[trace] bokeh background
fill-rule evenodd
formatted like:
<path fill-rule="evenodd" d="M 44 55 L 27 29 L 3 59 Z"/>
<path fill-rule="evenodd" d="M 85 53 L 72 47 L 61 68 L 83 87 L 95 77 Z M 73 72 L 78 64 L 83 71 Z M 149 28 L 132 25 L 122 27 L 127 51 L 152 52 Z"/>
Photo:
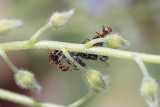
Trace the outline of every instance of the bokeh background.
<path fill-rule="evenodd" d="M 103 25 L 112 27 L 114 33 L 117 33 L 126 39 L 130 41 L 130 46 L 127 48 L 122 48 L 123 50 L 147 53 L 156 54 L 160 54 L 160 0 L 0 0 L 0 18 L 21 19 L 24 21 L 24 25 L 13 30 L 5 35 L 0 35 L 0 42 L 16 41 L 27 40 L 41 27 L 46 23 L 53 12 L 75 9 L 75 13 L 67 25 L 63 29 L 55 31 L 50 29 L 43 33 L 39 39 L 40 40 L 53 40 L 76 43 L 82 43 L 87 38 L 91 38 L 95 35 L 95 31 L 101 32 Z M 1 88 L 27 95 L 42 100 L 59 104 L 68 105 L 82 97 L 88 92 L 88 90 L 80 71 L 63 72 L 53 65 L 49 65 L 48 60 L 48 51 L 46 50 L 34 49 L 36 50 L 29 50 L 6 52 L 9 57 L 18 68 L 25 68 L 33 72 L 36 78 L 42 87 L 41 93 L 37 94 L 26 90 L 23 90 L 16 86 L 12 70 L 8 66 L 0 56 L 0 88 Z M 101 70 L 104 75 L 109 75 L 111 80 L 109 84 L 109 90 L 106 92 L 92 98 L 79 107 L 149 107 L 141 96 L 139 90 L 142 78 L 142 73 L 134 61 L 133 61 L 110 57 L 108 61 L 109 67 L 105 64 L 98 61 L 88 61 L 84 60 L 89 68 Z M 146 63 L 146 66 L 151 76 L 154 77 L 160 84 L 160 65 L 156 64 L 150 64 Z M 0 107 L 27 107 L 22 105 L 0 100 Z"/>

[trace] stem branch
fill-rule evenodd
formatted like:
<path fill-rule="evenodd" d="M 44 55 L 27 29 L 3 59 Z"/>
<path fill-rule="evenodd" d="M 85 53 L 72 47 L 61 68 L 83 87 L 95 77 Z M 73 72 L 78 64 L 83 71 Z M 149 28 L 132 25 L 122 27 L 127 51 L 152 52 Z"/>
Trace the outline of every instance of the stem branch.
<path fill-rule="evenodd" d="M 18 94 L 13 92 L 7 91 L 3 89 L 0 89 L 0 98 L 4 100 L 10 101 L 21 104 L 29 106 L 38 107 L 65 107 L 65 106 L 54 104 L 41 101 L 38 100 L 24 95 Z"/>
<path fill-rule="evenodd" d="M 89 48 L 85 48 L 85 44 L 76 44 L 64 42 L 52 41 L 40 41 L 36 43 L 33 45 L 28 45 L 28 42 L 26 41 L 15 41 L 17 42 L 12 42 L 2 43 L 0 44 L 0 48 L 4 51 L 22 50 L 27 49 L 36 49 L 34 48 L 41 49 L 53 49 L 62 50 L 64 48 L 68 51 L 79 52 L 89 54 L 94 54 L 106 56 L 110 56 L 120 58 L 132 60 L 134 60 L 134 57 L 135 55 L 139 57 L 143 62 L 154 63 L 160 64 L 160 57 L 159 55 L 155 55 L 142 53 L 132 52 L 126 51 L 115 49 L 108 48 L 104 47 L 97 47 Z"/>
<path fill-rule="evenodd" d="M 41 33 L 52 27 L 53 26 L 49 23 L 45 25 L 41 28 L 30 38 L 29 43 L 30 44 L 34 44 L 36 40 L 40 35 Z"/>
<path fill-rule="evenodd" d="M 97 93 L 94 92 L 90 92 L 82 98 L 73 103 L 68 106 L 70 107 L 77 107 L 85 102 L 94 95 Z"/>
<path fill-rule="evenodd" d="M 11 69 L 16 73 L 18 72 L 18 70 L 10 60 L 6 54 L 5 52 L 0 49 L 0 53 L 3 58 Z"/>
<path fill-rule="evenodd" d="M 143 74 L 143 76 L 149 76 L 148 72 L 144 64 L 140 58 L 136 55 L 135 56 L 135 62 L 137 63 L 141 70 Z"/>

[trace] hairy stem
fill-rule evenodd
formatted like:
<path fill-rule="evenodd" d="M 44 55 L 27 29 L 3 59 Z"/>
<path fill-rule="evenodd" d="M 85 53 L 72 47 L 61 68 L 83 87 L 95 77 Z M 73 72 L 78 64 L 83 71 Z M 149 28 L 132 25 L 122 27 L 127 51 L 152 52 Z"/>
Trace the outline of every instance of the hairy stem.
<path fill-rule="evenodd" d="M 82 98 L 73 103 L 68 106 L 71 107 L 79 107 L 79 105 L 83 104 L 85 102 L 97 93 L 90 91 L 92 92 L 90 92 Z"/>
<path fill-rule="evenodd" d="M 38 107 L 65 107 L 65 106 L 54 104 L 41 101 L 38 100 L 24 95 L 18 94 L 13 92 L 7 91 L 3 89 L 0 89 L 0 99 L 1 99 L 14 102 L 17 103 L 29 106 Z"/>
<path fill-rule="evenodd" d="M 85 48 L 85 44 L 76 44 L 63 42 L 53 41 L 40 41 L 36 43 L 33 45 L 28 45 L 28 41 L 15 41 L 17 42 L 12 42 L 2 43 L 0 44 L 0 48 L 4 51 L 11 51 L 18 50 L 31 49 L 35 49 L 35 48 L 39 49 L 43 48 L 44 49 L 53 49 L 62 50 L 64 48 L 68 50 L 66 51 L 71 51 L 84 53 L 89 54 L 94 54 L 106 56 L 110 56 L 120 58 L 132 60 L 134 60 L 134 56 L 137 55 L 142 61 L 150 63 L 155 63 L 160 64 L 160 56 L 158 55 L 147 54 L 143 53 L 139 53 L 126 51 L 115 49 L 108 48 L 104 47 L 97 47 L 89 48 Z"/>
<path fill-rule="evenodd" d="M 135 62 L 137 63 L 141 70 L 143 74 L 143 76 L 149 76 L 148 72 L 142 60 L 136 55 L 135 56 Z"/>
<path fill-rule="evenodd" d="M 5 52 L 0 49 L 0 53 L 3 58 L 11 69 L 16 73 L 18 72 L 18 70 L 10 60 L 6 54 Z"/>
<path fill-rule="evenodd" d="M 29 43 L 29 44 L 33 44 L 37 41 L 36 40 L 40 35 L 42 33 L 48 29 L 52 27 L 53 26 L 49 23 L 45 25 L 41 28 L 30 38 Z"/>

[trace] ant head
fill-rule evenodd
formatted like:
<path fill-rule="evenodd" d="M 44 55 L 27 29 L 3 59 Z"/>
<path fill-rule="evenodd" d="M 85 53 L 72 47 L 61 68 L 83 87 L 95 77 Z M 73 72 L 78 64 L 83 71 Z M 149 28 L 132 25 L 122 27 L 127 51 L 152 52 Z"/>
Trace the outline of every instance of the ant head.
<path fill-rule="evenodd" d="M 110 27 L 104 27 L 104 25 L 101 27 L 103 28 L 103 32 L 107 34 L 110 34 L 112 32 L 112 28 Z"/>
<path fill-rule="evenodd" d="M 55 55 L 56 51 L 55 53 L 55 50 L 52 50 L 51 53 L 51 55 Z"/>

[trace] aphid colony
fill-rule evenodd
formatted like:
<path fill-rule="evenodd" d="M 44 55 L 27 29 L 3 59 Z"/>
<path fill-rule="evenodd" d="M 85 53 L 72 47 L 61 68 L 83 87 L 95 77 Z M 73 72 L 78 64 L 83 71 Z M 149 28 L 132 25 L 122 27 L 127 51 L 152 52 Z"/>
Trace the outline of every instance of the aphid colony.
<path fill-rule="evenodd" d="M 78 70 L 77 66 L 75 65 L 74 64 L 75 61 L 81 65 L 81 66 L 85 67 L 86 65 L 82 60 L 81 58 L 91 60 L 98 60 L 98 59 L 104 62 L 108 59 L 108 56 L 100 56 L 100 57 L 97 55 L 93 54 L 89 54 L 74 52 L 69 52 L 70 56 L 74 59 L 74 62 L 72 62 L 67 58 L 66 57 L 63 53 L 62 51 L 56 50 L 52 50 L 49 54 L 49 63 L 51 64 L 52 62 L 56 63 L 54 64 L 63 71 L 69 71 L 70 66 L 72 66 L 73 69 Z M 106 27 L 102 26 L 103 30 L 102 31 L 104 32 L 100 33 L 96 32 L 98 34 L 92 38 L 94 39 L 101 38 L 103 38 L 105 36 L 106 36 L 112 32 L 112 28 L 108 27 Z M 103 42 L 100 42 L 93 45 L 94 46 L 103 46 Z M 65 62 L 64 65 L 61 60 L 63 58 Z M 88 37 L 87 40 L 89 40 Z M 86 40 L 83 42 L 84 43 Z"/>

